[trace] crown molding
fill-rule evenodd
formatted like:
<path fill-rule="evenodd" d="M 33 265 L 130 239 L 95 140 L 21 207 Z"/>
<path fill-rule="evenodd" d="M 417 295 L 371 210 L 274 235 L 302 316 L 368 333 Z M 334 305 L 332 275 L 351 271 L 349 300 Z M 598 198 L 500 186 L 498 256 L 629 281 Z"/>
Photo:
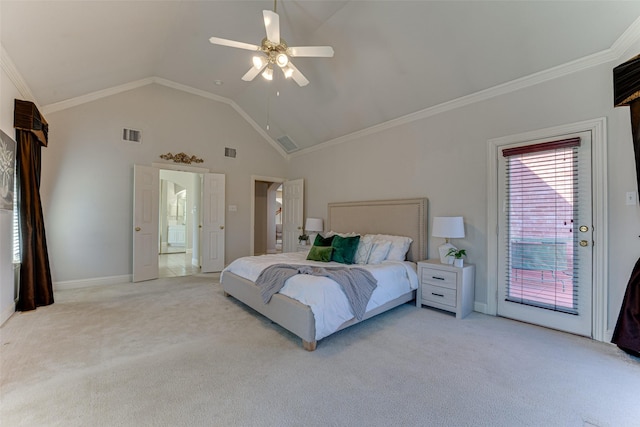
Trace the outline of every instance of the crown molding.
<path fill-rule="evenodd" d="M 634 44 L 640 40 L 640 16 L 631 24 L 619 38 L 615 41 L 610 50 L 611 50 L 614 57 L 614 60 L 618 60 L 622 59 L 626 60 L 628 58 L 623 58 L 623 56 Z"/>
<path fill-rule="evenodd" d="M 97 91 L 51 104 L 44 105 L 41 110 L 44 114 L 60 111 L 110 96 L 151 84 L 153 81 L 153 77 L 146 78 L 134 81 L 124 84 Z"/>
<path fill-rule="evenodd" d="M 290 157 L 296 157 L 367 136 L 416 121 L 428 118 L 440 114 L 536 85 L 616 60 L 619 56 L 612 48 L 582 58 L 499 85 L 449 101 L 373 126 L 325 142 L 293 153 Z M 640 39 L 640 24 L 638 29 L 633 31 L 636 40 Z M 632 43 L 626 41 L 620 44 L 626 46 Z M 640 19 L 633 24 L 640 23 Z M 626 31 L 623 36 L 627 35 Z"/>
<path fill-rule="evenodd" d="M 271 138 L 265 130 L 261 128 L 259 124 L 243 109 L 234 101 L 228 98 L 213 94 L 213 93 L 198 89 L 162 78 L 154 77 L 154 83 L 169 87 L 199 96 L 229 105 L 242 117 L 284 158 L 288 160 L 288 155 L 276 141 Z"/>
<path fill-rule="evenodd" d="M 40 111 L 42 111 L 40 107 L 35 100 L 35 98 L 29 87 L 4 48 L 0 46 L 0 65 L 11 81 L 18 90 L 21 96 L 26 100 L 33 102 L 37 106 Z"/>
<path fill-rule="evenodd" d="M 42 107 L 41 111 L 45 114 L 59 111 L 80 105 L 89 102 L 155 83 L 167 87 L 229 105 L 246 121 L 284 158 L 288 160 L 288 154 L 282 149 L 278 143 L 274 140 L 235 102 L 227 98 L 166 79 L 154 76 L 127 83 L 66 100 L 46 105 Z"/>

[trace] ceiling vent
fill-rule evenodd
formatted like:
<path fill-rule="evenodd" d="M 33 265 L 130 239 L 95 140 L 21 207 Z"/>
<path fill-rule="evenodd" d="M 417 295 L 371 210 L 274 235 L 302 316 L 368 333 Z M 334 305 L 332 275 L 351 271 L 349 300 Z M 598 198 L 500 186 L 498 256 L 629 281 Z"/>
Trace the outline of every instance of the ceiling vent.
<path fill-rule="evenodd" d="M 225 147 L 225 157 L 234 158 L 236 158 L 236 149 L 232 148 Z"/>
<path fill-rule="evenodd" d="M 142 131 L 133 129 L 125 128 L 124 127 L 122 134 L 122 140 L 128 142 L 141 143 L 142 135 Z"/>
<path fill-rule="evenodd" d="M 295 144 L 291 138 L 286 135 L 277 138 L 277 141 L 284 150 L 288 153 L 298 150 L 299 147 Z"/>

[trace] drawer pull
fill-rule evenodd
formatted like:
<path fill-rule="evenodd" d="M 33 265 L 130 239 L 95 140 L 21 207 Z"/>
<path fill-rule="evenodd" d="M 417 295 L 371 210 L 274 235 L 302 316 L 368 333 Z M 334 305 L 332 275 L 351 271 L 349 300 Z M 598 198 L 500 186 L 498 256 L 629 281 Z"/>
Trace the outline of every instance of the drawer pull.
<path fill-rule="evenodd" d="M 431 294 L 434 296 L 443 297 L 445 296 L 443 294 L 439 294 L 432 292 Z"/>
<path fill-rule="evenodd" d="M 445 281 L 444 280 L 446 279 L 442 277 L 432 276 L 432 279 L 441 280 Z"/>

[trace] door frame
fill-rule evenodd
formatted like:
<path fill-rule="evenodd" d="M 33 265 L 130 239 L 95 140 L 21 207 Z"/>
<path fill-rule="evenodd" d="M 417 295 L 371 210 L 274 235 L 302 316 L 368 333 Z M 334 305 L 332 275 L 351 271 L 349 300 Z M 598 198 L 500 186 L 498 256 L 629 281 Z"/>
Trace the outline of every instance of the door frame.
<path fill-rule="evenodd" d="M 143 165 L 139 165 L 137 166 L 150 167 L 158 170 L 158 178 L 157 185 L 159 190 L 160 179 L 159 174 L 159 170 L 168 170 L 201 174 L 208 173 L 211 171 L 207 168 L 197 167 L 179 164 L 172 164 L 152 162 L 151 166 Z M 157 268 L 159 261 L 159 250 L 160 240 L 158 235 L 156 246 L 156 254 L 154 258 L 156 267 Z M 134 281 L 134 276 L 133 272 L 135 269 L 135 264 L 136 262 L 132 254 L 132 273 L 131 280 Z M 155 210 L 158 216 L 160 208 L 159 205 L 159 196 L 158 198 L 158 205 Z M 200 235 L 199 244 L 201 244 L 202 239 Z M 135 187 L 133 190 L 135 199 Z M 134 218 L 134 228 L 135 226 L 135 216 Z M 159 218 L 157 221 L 159 227 Z M 134 170 L 136 165 L 134 164 Z"/>
<path fill-rule="evenodd" d="M 592 137 L 592 199 L 593 239 L 595 243 L 593 247 L 592 298 L 592 339 L 605 342 L 609 339 L 607 330 L 608 282 L 608 255 L 607 166 L 607 152 L 606 117 L 563 125 L 492 139 L 487 142 L 487 199 L 488 203 L 487 224 L 487 303 L 485 309 L 477 310 L 491 315 L 497 315 L 498 295 L 498 250 L 499 246 L 498 231 L 498 203 L 500 191 L 498 187 L 498 171 L 499 151 L 503 146 L 525 141 L 559 137 L 566 134 L 589 131 Z"/>
<path fill-rule="evenodd" d="M 255 254 L 255 243 L 254 239 L 255 235 L 255 187 L 256 181 L 260 181 L 276 183 L 283 183 L 287 180 L 284 178 L 272 177 L 253 175 L 251 175 L 250 184 L 251 184 L 250 193 L 250 224 L 249 231 L 250 229 L 249 238 L 249 255 L 252 256 Z"/>

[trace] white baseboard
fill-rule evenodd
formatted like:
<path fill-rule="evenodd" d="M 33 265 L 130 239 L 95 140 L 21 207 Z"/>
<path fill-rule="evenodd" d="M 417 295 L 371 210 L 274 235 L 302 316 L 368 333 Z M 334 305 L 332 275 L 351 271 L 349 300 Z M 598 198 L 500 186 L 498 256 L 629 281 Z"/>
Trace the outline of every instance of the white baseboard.
<path fill-rule="evenodd" d="M 5 309 L 4 308 L 0 314 L 0 326 L 2 326 L 15 312 L 15 304 L 11 303 L 13 304 L 8 305 Z"/>
<path fill-rule="evenodd" d="M 611 343 L 611 341 L 613 334 L 614 330 L 612 329 L 608 329 L 605 331 L 604 342 Z"/>
<path fill-rule="evenodd" d="M 95 278 L 77 280 L 57 282 L 54 282 L 53 286 L 54 290 L 60 290 L 73 289 L 97 286 L 118 284 L 131 282 L 132 278 L 131 275 L 122 275 L 120 276 L 114 276 Z"/>

